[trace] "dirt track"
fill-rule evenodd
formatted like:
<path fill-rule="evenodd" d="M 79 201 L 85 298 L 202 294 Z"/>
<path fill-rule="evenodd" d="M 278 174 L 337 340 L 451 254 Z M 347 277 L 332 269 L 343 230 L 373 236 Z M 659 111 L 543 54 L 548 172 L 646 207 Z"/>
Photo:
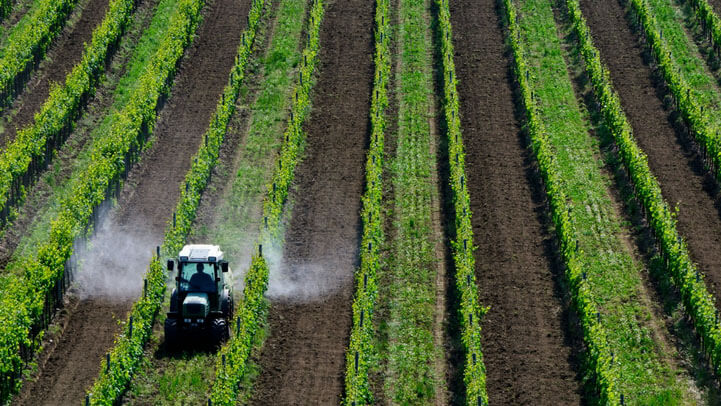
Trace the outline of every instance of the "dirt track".
<path fill-rule="evenodd" d="M 540 404 L 544 405 L 577 404 L 581 403 L 580 386 L 573 363 L 573 351 L 566 341 L 563 303 L 558 294 L 555 279 L 561 277 L 549 256 L 553 238 L 547 233 L 541 214 L 545 208 L 538 192 L 539 184 L 532 175 L 530 152 L 522 135 L 519 121 L 514 116 L 513 92 L 509 66 L 495 1 L 452 0 L 450 4 L 456 51 L 455 57 L 459 86 L 462 125 L 467 151 L 466 159 L 476 250 L 476 275 L 478 279 L 481 304 L 492 306 L 483 323 L 483 344 L 490 404 Z"/>
<path fill-rule="evenodd" d="M 336 290 L 300 304 L 295 298 L 272 300 L 269 317 L 270 332 L 259 359 L 261 373 L 257 380 L 251 404 L 265 405 L 288 404 L 319 405 L 338 405 L 341 399 L 345 364 L 345 350 L 350 332 L 353 274 L 357 263 L 360 199 L 363 185 L 364 157 L 367 140 L 369 106 L 373 72 L 372 57 L 372 35 L 374 2 L 362 0 L 336 0 L 326 4 L 326 13 L 321 28 L 320 74 L 313 94 L 313 111 L 306 127 L 308 138 L 305 157 L 297 169 L 292 217 L 287 231 L 283 256 L 288 280 L 302 280 L 306 271 L 317 271 L 323 287 L 334 286 Z M 272 298 L 274 287 L 271 282 L 270 293 Z"/>
<path fill-rule="evenodd" d="M 635 138 L 643 151 L 647 154 L 650 168 L 659 181 L 664 197 L 671 206 L 679 205 L 677 228 L 686 241 L 692 258 L 707 277 L 712 293 L 721 300 L 721 253 L 718 248 L 721 243 L 721 199 L 716 181 L 704 171 L 700 158 L 690 150 L 686 137 L 675 131 L 662 101 L 657 95 L 651 70 L 643 61 L 643 47 L 638 43 L 625 18 L 623 9 L 616 0 L 601 4 L 594 1 L 582 0 L 581 5 L 604 63 L 608 66 L 614 86 L 618 92 L 625 112 L 633 128 Z"/>
<path fill-rule="evenodd" d="M 38 70 L 33 73 L 23 91 L 16 99 L 10 108 L 3 110 L 2 119 L 4 131 L 0 136 L 0 149 L 15 138 L 16 130 L 24 127 L 31 123 L 35 114 L 48 97 L 52 83 L 64 84 L 65 77 L 80 59 L 84 50 L 84 43 L 91 40 L 93 30 L 99 25 L 108 9 L 109 0 L 88 0 L 84 6 L 81 1 L 78 7 L 82 7 L 79 17 L 73 24 L 66 24 L 62 32 L 53 42 L 47 53 L 45 60 L 39 66 Z"/>
<path fill-rule="evenodd" d="M 166 222 L 171 216 L 180 192 L 180 185 L 190 164 L 190 158 L 199 145 L 222 88 L 225 84 L 236 53 L 241 30 L 249 9 L 249 1 L 216 0 L 207 2 L 204 12 L 204 19 L 198 30 L 194 44 L 187 50 L 174 83 L 171 98 L 160 113 L 155 131 L 156 140 L 139 165 L 133 168 L 118 201 L 118 205 L 109 218 L 111 234 L 106 236 L 101 230 L 94 240 L 111 239 L 118 232 L 142 239 L 160 243 Z M 34 390 L 28 385 L 29 396 L 24 404 L 37 405 L 80 404 L 85 390 L 97 375 L 101 359 L 111 346 L 117 330 L 117 323 L 109 315 L 107 299 L 98 298 L 81 301 L 69 317 L 68 326 L 55 351 L 58 357 L 52 356 L 33 387 L 48 390 Z M 137 262 L 147 264 L 153 246 L 142 252 L 122 252 L 123 247 L 117 246 L 114 253 L 114 257 L 139 257 Z M 131 269 L 107 269 L 108 273 L 124 272 L 137 278 L 136 284 L 140 293 L 145 266 Z M 133 299 L 126 299 L 112 308 L 119 318 L 125 318 Z M 100 253 L 91 251 L 88 258 L 97 257 Z M 61 382 L 57 377 L 58 373 L 66 374 Z"/>

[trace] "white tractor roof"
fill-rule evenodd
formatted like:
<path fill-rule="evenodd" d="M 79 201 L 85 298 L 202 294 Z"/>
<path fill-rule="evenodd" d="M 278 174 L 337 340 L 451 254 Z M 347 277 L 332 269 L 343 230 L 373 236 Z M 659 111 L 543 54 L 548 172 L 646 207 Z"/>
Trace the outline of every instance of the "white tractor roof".
<path fill-rule="evenodd" d="M 184 245 L 179 255 L 181 261 L 202 262 L 216 262 L 223 259 L 223 253 L 218 245 L 196 244 Z"/>

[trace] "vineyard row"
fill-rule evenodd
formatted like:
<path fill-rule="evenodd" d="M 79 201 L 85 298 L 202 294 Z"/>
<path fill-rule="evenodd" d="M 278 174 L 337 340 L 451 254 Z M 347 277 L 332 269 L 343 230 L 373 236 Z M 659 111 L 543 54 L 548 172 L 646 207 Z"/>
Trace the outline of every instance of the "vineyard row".
<path fill-rule="evenodd" d="M 311 106 L 310 92 L 314 82 L 313 76 L 318 60 L 318 54 L 320 47 L 320 27 L 324 14 L 324 5 L 322 0 L 314 0 L 308 18 L 307 39 L 301 62 L 291 110 L 280 153 L 271 182 L 267 187 L 267 195 L 263 204 L 263 221 L 260 232 L 258 253 L 252 257 L 250 268 L 246 274 L 243 295 L 236 317 L 231 326 L 232 335 L 228 343 L 222 347 L 217 356 L 215 379 L 212 386 L 210 399 L 214 405 L 231 405 L 235 403 L 240 383 L 248 371 L 250 354 L 255 337 L 264 322 L 266 305 L 264 295 L 268 284 L 269 266 L 262 254 L 262 246 L 271 244 L 282 245 L 282 228 L 281 221 L 283 210 L 303 147 L 305 136 L 302 128 Z"/>

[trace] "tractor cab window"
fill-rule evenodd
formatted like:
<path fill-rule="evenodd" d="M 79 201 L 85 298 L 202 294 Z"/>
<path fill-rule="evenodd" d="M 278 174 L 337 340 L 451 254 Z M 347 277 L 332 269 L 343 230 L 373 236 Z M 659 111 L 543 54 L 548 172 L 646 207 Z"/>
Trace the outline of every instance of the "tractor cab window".
<path fill-rule="evenodd" d="M 179 286 L 181 291 L 189 291 L 212 292 L 216 291 L 215 275 L 217 271 L 217 265 L 212 263 L 200 263 L 191 262 L 187 263 L 182 263 L 181 268 L 180 282 Z"/>

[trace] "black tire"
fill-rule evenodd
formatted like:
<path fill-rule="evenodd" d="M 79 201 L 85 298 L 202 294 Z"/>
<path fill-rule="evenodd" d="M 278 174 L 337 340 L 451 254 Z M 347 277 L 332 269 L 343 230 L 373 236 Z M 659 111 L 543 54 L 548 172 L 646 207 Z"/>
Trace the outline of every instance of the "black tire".
<path fill-rule="evenodd" d="M 166 318 L 164 325 L 165 341 L 166 347 L 171 351 L 177 349 L 179 341 L 178 332 L 178 323 L 177 319 L 171 318 Z"/>
<path fill-rule="evenodd" d="M 226 320 L 221 318 L 213 320 L 211 327 L 211 334 L 213 339 L 214 345 L 220 346 L 224 342 L 228 340 L 229 336 L 229 327 Z"/>
<path fill-rule="evenodd" d="M 174 288 L 171 295 L 170 303 L 170 307 L 169 311 L 172 312 L 178 312 L 178 295 L 176 289 Z"/>
<path fill-rule="evenodd" d="M 232 296 L 228 290 L 225 290 L 221 297 L 221 310 L 224 317 L 228 320 L 232 320 L 234 312 L 234 305 Z"/>

